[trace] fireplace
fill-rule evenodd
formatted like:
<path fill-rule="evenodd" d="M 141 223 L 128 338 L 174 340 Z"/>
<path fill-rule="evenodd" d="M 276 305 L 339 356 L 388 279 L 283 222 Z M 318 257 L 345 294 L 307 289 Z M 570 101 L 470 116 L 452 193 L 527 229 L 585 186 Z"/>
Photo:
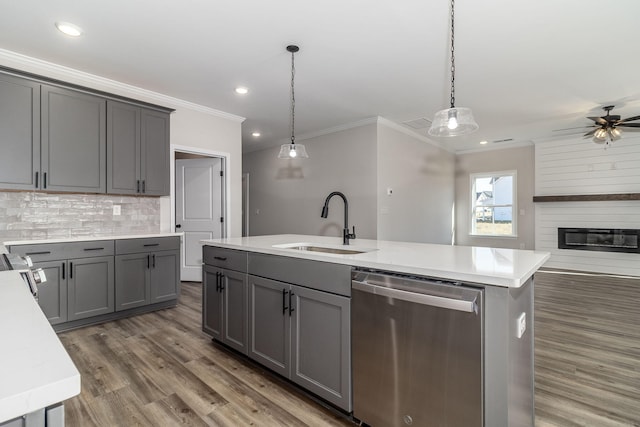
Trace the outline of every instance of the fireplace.
<path fill-rule="evenodd" d="M 612 229 L 590 228 L 558 228 L 558 249 L 565 249 L 582 250 L 615 252 L 636 253 L 640 253 L 640 229 Z"/>

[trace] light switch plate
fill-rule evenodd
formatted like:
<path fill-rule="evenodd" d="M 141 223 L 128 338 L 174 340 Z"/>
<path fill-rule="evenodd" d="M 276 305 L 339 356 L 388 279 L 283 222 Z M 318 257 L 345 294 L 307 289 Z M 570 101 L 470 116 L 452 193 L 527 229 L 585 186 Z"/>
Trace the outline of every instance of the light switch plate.
<path fill-rule="evenodd" d="M 526 314 L 524 311 L 517 319 L 517 337 L 518 339 L 522 338 L 526 330 Z"/>

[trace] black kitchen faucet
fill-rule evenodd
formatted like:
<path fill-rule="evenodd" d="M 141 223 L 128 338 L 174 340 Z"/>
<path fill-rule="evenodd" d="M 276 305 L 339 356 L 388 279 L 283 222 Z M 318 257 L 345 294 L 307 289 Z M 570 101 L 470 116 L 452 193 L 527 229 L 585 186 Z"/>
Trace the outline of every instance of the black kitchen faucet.
<path fill-rule="evenodd" d="M 356 239 L 355 226 L 353 226 L 353 233 L 349 233 L 348 218 L 348 202 L 346 196 L 340 192 L 335 191 L 330 193 L 325 200 L 321 215 L 322 218 L 327 218 L 328 214 L 328 206 L 330 199 L 334 196 L 339 196 L 343 199 L 344 203 L 344 217 L 343 240 L 343 245 L 349 245 L 349 239 Z"/>

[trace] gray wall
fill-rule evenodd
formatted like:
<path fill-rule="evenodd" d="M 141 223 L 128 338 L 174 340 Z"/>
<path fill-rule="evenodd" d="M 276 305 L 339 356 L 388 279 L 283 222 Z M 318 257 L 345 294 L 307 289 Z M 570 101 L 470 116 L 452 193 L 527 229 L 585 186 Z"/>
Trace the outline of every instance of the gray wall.
<path fill-rule="evenodd" d="M 359 238 L 377 239 L 376 220 L 376 123 L 299 141 L 304 144 L 310 159 L 283 160 L 277 158 L 279 146 L 245 154 L 243 158 L 243 172 L 249 173 L 249 235 L 281 234 L 285 233 L 332 236 L 341 236 L 343 224 L 343 204 L 340 198 L 332 199 L 329 206 L 329 217 L 323 220 L 320 216 L 324 200 L 331 191 L 342 191 L 349 201 L 349 223 L 356 226 L 356 233 Z"/>
<path fill-rule="evenodd" d="M 452 211 L 454 200 L 454 176 L 455 158 L 454 154 L 417 138 L 388 125 L 378 124 L 378 176 L 377 180 L 378 202 L 378 238 L 382 240 L 424 242 L 428 243 L 451 244 L 453 239 L 452 230 Z M 392 188 L 392 195 L 387 194 L 388 188 Z"/>
<path fill-rule="evenodd" d="M 33 192 L 0 192 L 0 241 L 34 239 L 70 238 L 77 237 L 156 233 L 160 231 L 160 199 L 153 197 L 137 197 L 41 193 Z M 121 205 L 121 215 L 113 216 L 113 205 Z"/>
<path fill-rule="evenodd" d="M 535 216 L 533 203 L 534 187 L 534 146 L 521 147 L 461 154 L 456 156 L 455 203 L 455 222 L 456 226 L 455 235 L 455 243 L 459 245 L 480 246 L 520 249 L 534 249 Z M 517 237 L 476 237 L 469 234 L 471 224 L 470 215 L 470 174 L 501 171 L 517 170 Z"/>

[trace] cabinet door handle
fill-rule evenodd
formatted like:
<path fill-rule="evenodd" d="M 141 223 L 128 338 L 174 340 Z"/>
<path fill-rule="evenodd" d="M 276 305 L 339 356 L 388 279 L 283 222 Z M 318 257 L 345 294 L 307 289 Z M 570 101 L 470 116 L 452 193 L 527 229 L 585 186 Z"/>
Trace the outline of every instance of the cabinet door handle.
<path fill-rule="evenodd" d="M 146 191 L 146 180 L 142 180 L 142 193 L 145 193 Z"/>
<path fill-rule="evenodd" d="M 147 269 L 150 269 L 150 255 L 147 255 Z"/>
<path fill-rule="evenodd" d="M 156 256 L 154 253 L 152 256 L 152 266 L 155 270 L 156 266 Z"/>
<path fill-rule="evenodd" d="M 39 172 L 36 171 L 35 174 L 35 188 L 37 189 L 39 185 Z"/>
<path fill-rule="evenodd" d="M 103 250 L 106 248 L 102 247 L 97 247 L 95 248 L 84 248 L 84 251 L 96 251 Z"/>
<path fill-rule="evenodd" d="M 143 244 L 144 247 L 152 247 L 159 246 L 159 243 L 154 243 L 150 244 Z"/>
<path fill-rule="evenodd" d="M 69 264 L 69 278 L 72 279 L 73 277 L 73 264 L 71 261 Z"/>
<path fill-rule="evenodd" d="M 289 316 L 291 317 L 293 311 L 295 311 L 292 304 L 292 298 L 294 295 L 294 294 L 291 290 L 289 293 Z"/>
<path fill-rule="evenodd" d="M 65 279 L 65 264 L 67 263 L 63 262 L 62 265 L 61 269 L 62 279 Z"/>
<path fill-rule="evenodd" d="M 47 187 L 47 172 L 44 172 L 43 177 L 43 188 L 46 189 Z"/>
<path fill-rule="evenodd" d="M 136 191 L 138 193 L 140 193 L 140 180 L 137 180 L 137 184 Z"/>
<path fill-rule="evenodd" d="M 221 261 L 226 261 L 227 259 L 227 257 L 215 256 L 214 255 L 214 259 Z"/>
<path fill-rule="evenodd" d="M 225 277 L 224 273 L 220 273 L 220 292 L 223 292 L 225 288 L 225 286 L 224 281 Z"/>
<path fill-rule="evenodd" d="M 283 311 L 283 315 L 285 314 L 288 308 L 286 305 L 286 297 L 287 293 L 286 289 L 282 289 L 282 301 Z"/>
<path fill-rule="evenodd" d="M 220 272 L 216 272 L 216 292 L 220 292 Z"/>
<path fill-rule="evenodd" d="M 49 251 L 42 251 L 38 252 L 27 252 L 24 254 L 28 256 L 35 255 L 46 255 L 52 253 Z"/>

